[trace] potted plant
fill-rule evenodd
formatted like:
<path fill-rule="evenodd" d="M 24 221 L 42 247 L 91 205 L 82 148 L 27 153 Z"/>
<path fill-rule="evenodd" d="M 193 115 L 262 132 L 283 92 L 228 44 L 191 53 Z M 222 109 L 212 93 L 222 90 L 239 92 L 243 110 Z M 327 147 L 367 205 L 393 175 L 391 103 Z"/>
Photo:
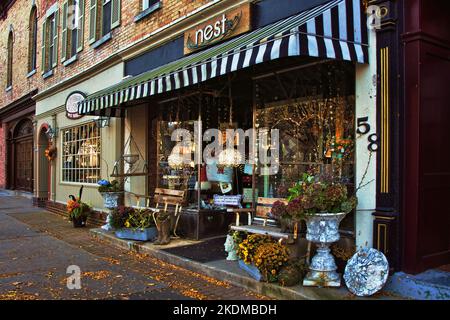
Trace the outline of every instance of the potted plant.
<path fill-rule="evenodd" d="M 288 261 L 289 255 L 289 251 L 287 247 L 277 242 L 267 242 L 259 245 L 255 252 L 254 257 L 254 263 L 255 265 L 263 276 L 269 282 L 274 282 L 278 281 L 278 275 L 280 270 Z"/>
<path fill-rule="evenodd" d="M 117 208 L 119 204 L 119 198 L 123 193 L 123 185 L 119 181 L 115 180 L 110 181 L 105 179 L 101 179 L 103 180 L 98 181 L 98 186 L 99 184 L 98 191 L 102 195 L 104 202 L 104 207 L 110 209 Z"/>
<path fill-rule="evenodd" d="M 336 183 L 330 180 L 317 181 L 309 176 L 302 179 L 295 190 L 291 195 L 288 207 L 290 206 L 294 208 L 298 216 L 306 221 L 307 231 L 306 239 L 318 244 L 317 253 L 312 259 L 310 267 L 310 271 L 305 278 L 303 284 L 306 286 L 329 286 L 340 287 L 340 277 L 336 271 L 337 267 L 334 258 L 330 252 L 329 244 L 339 241 L 339 225 L 345 215 L 356 207 L 357 200 L 355 196 L 349 196 L 345 185 L 340 183 Z"/>
<path fill-rule="evenodd" d="M 269 236 L 257 234 L 250 234 L 237 245 L 237 251 L 239 267 L 247 272 L 251 276 L 258 281 L 271 281 L 276 274 L 272 274 L 272 268 L 268 268 L 272 266 L 273 254 L 278 255 L 283 255 L 284 250 L 279 250 L 279 248 L 271 254 L 266 256 L 268 246 L 260 252 L 259 249 L 263 245 L 276 242 Z M 281 257 L 279 262 L 284 261 L 284 256 Z M 279 269 L 275 269 L 277 273 Z"/>
<path fill-rule="evenodd" d="M 83 186 L 79 190 L 79 196 L 77 199 L 74 195 L 70 195 L 66 206 L 68 212 L 69 220 L 73 222 L 73 226 L 76 228 L 85 226 L 88 217 L 91 212 L 91 207 L 86 203 L 81 201 Z"/>
<path fill-rule="evenodd" d="M 138 209 L 122 206 L 120 206 L 112 210 L 110 223 L 115 229 L 115 234 L 118 238 L 141 241 L 147 241 L 152 240 L 156 237 L 157 231 L 150 211 L 144 208 L 142 209 Z"/>
<path fill-rule="evenodd" d="M 299 214 L 300 211 L 297 208 L 297 203 L 294 199 L 287 204 L 287 205 L 281 201 L 276 201 L 273 205 L 269 214 L 269 216 L 279 222 L 281 228 L 281 232 L 286 233 L 295 233 L 295 225 L 299 223 L 302 218 Z"/>

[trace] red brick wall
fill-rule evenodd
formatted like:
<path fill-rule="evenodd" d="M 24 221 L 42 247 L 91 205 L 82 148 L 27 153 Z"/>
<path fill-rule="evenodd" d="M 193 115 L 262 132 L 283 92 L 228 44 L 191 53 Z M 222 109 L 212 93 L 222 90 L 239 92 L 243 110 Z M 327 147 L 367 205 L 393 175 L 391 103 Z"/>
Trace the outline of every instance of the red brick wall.
<path fill-rule="evenodd" d="M 66 78 L 71 77 L 104 60 L 116 52 L 155 30 L 211 1 L 212 0 L 162 0 L 162 8 L 141 20 L 134 23 L 134 17 L 139 14 L 141 0 L 122 0 L 121 25 L 112 31 L 112 39 L 95 50 L 89 44 L 89 8 L 90 0 L 85 0 L 84 48 L 82 52 L 77 55 L 79 60 L 65 67 L 61 64 L 61 31 L 59 26 L 58 46 L 59 44 L 58 64 L 54 71 L 54 75 L 44 80 L 41 73 L 41 62 L 42 28 L 43 18 L 47 9 L 57 0 L 36 0 L 38 11 L 37 73 L 27 79 L 28 67 L 28 29 L 31 6 L 31 0 L 17 0 L 9 11 L 6 19 L 0 21 L 0 108 L 8 104 L 36 88 L 41 91 L 58 83 Z M 6 85 L 6 45 L 10 24 L 14 30 L 14 55 L 13 78 L 13 88 L 11 92 L 6 93 L 4 89 Z M 61 8 L 62 0 L 58 0 Z"/>

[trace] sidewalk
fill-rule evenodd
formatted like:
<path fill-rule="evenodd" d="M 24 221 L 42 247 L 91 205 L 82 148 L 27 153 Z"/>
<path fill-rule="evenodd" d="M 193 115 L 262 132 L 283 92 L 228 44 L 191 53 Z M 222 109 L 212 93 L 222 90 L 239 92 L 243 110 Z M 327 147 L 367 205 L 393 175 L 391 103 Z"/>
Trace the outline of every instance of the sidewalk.
<path fill-rule="evenodd" d="M 200 241 L 181 239 L 174 239 L 168 246 L 156 246 L 149 242 L 141 242 L 124 240 L 116 238 L 113 232 L 108 232 L 99 228 L 87 229 L 74 229 L 65 218 L 38 208 L 30 207 L 29 200 L 19 197 L 2 197 L 0 190 L 0 214 L 6 211 L 7 215 L 25 223 L 33 228 L 97 255 L 103 255 L 118 250 L 121 254 L 134 255 L 138 257 L 149 256 L 150 261 L 160 266 L 169 266 L 175 270 L 184 270 L 185 274 L 190 276 L 194 275 L 198 278 L 214 279 L 220 286 L 225 283 L 241 292 L 238 296 L 234 290 L 232 294 L 221 292 L 220 288 L 214 288 L 217 292 L 212 297 L 224 296 L 233 299 L 255 297 L 260 298 L 269 297 L 277 299 L 297 299 L 320 300 L 330 299 L 351 300 L 433 299 L 449 299 L 450 272 L 441 271 L 431 271 L 422 275 L 413 276 L 397 273 L 392 276 L 383 290 L 371 297 L 361 298 L 355 296 L 349 292 L 343 283 L 341 288 L 326 288 L 304 287 L 300 285 L 292 287 L 282 287 L 278 285 L 255 281 L 248 274 L 238 267 L 237 262 L 225 260 L 226 254 L 223 248 L 224 237 Z M 124 263 L 134 265 L 127 259 Z M 141 272 L 148 274 L 148 269 Z M 22 203 L 18 208 L 17 203 Z M 254 294 L 246 290 L 251 290 Z"/>
<path fill-rule="evenodd" d="M 201 300 L 212 299 L 217 300 L 226 299 L 251 300 L 268 298 L 225 282 L 165 262 L 144 254 L 138 254 L 112 246 L 107 243 L 94 239 L 87 228 L 73 228 L 70 222 L 60 216 L 32 206 L 29 199 L 8 195 L 0 190 L 0 300 L 75 299 L 176 299 Z M 67 285 L 67 268 L 70 264 L 80 266 L 82 288 L 78 290 L 68 290 Z"/>

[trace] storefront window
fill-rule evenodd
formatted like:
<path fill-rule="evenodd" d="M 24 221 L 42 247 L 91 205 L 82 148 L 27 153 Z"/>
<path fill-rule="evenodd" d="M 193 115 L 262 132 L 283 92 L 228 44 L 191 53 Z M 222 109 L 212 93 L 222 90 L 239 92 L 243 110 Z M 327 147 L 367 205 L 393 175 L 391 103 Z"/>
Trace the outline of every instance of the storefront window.
<path fill-rule="evenodd" d="M 288 190 L 306 173 L 310 174 L 316 177 L 326 177 L 346 184 L 351 193 L 354 189 L 354 125 L 355 121 L 354 70 L 351 65 L 335 63 L 329 63 L 297 72 L 292 72 L 284 76 L 280 75 L 274 79 L 269 78 L 256 83 L 259 96 L 255 127 L 261 130 L 278 130 L 279 136 L 278 158 L 279 162 L 278 172 L 274 174 L 265 174 L 266 170 L 264 165 L 259 164 L 257 168 L 257 193 L 260 197 L 277 198 L 286 198 L 289 194 Z M 351 215 L 350 216 L 347 230 L 351 230 L 353 226 Z M 286 99 L 289 94 L 292 98 Z"/>
<path fill-rule="evenodd" d="M 166 121 L 160 120 L 158 123 L 159 128 L 158 141 L 158 187 L 168 189 L 187 191 L 187 195 L 189 203 L 196 204 L 196 199 L 195 192 L 197 177 L 197 167 L 194 163 L 194 153 L 196 148 L 194 144 L 176 147 L 177 142 L 172 140 L 172 136 L 177 129 L 186 129 L 190 134 L 194 132 L 195 121 Z M 185 161 L 186 157 L 192 161 Z"/>
<path fill-rule="evenodd" d="M 62 181 L 66 182 L 85 183 L 96 183 L 100 178 L 100 163 L 101 141 L 100 130 L 94 122 L 86 124 L 61 130 L 62 131 Z"/>

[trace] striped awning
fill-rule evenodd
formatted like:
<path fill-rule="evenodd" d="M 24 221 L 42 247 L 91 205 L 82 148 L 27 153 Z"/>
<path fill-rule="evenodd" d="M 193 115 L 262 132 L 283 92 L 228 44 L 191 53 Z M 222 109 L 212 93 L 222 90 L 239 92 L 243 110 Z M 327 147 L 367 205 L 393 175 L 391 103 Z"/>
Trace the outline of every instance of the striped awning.
<path fill-rule="evenodd" d="M 291 56 L 306 56 L 351 61 L 361 63 L 367 63 L 368 59 L 367 28 L 360 0 L 334 0 L 324 4 L 235 38 L 205 50 L 185 57 L 137 76 L 129 78 L 116 85 L 88 96 L 85 100 L 79 103 L 79 114 L 118 116 L 123 116 L 124 110 L 121 105 L 135 100 L 186 87 L 241 69 L 268 61 Z"/>

